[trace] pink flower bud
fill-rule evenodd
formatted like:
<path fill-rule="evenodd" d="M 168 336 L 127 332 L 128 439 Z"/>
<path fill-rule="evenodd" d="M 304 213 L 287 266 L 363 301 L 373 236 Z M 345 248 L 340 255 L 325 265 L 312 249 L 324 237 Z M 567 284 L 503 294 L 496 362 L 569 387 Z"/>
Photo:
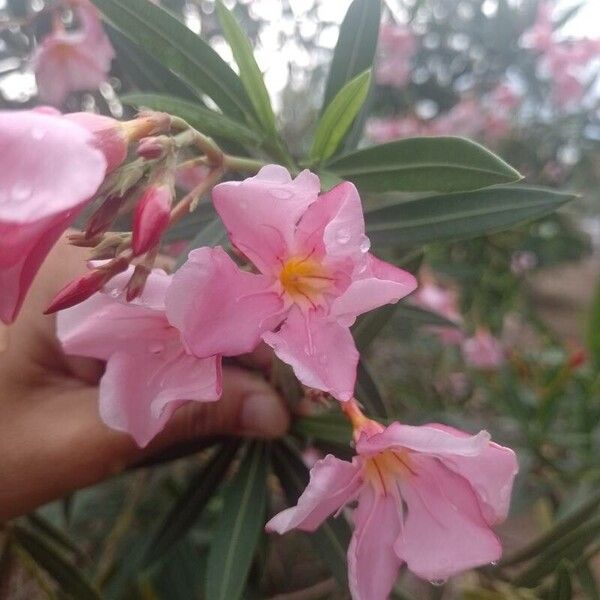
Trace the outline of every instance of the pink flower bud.
<path fill-rule="evenodd" d="M 126 258 L 120 257 L 101 267 L 94 269 L 82 276 L 66 285 L 53 299 L 50 304 L 44 312 L 44 314 L 51 314 L 79 304 L 97 292 L 114 276 L 128 268 L 129 262 Z"/>
<path fill-rule="evenodd" d="M 126 299 L 129 303 L 136 298 L 140 297 L 144 289 L 147 280 L 151 272 L 149 268 L 142 264 L 138 264 L 135 268 L 134 272 L 126 286 Z"/>
<path fill-rule="evenodd" d="M 112 195 L 107 197 L 101 205 L 93 214 L 89 220 L 85 232 L 85 237 L 89 239 L 93 238 L 99 234 L 106 232 L 116 218 L 124 200 L 123 196 L 117 195 Z"/>
<path fill-rule="evenodd" d="M 168 138 L 162 136 L 157 137 L 146 137 L 140 140 L 137 150 L 137 155 L 141 158 L 148 160 L 151 160 L 161 158 L 164 154 L 167 147 Z"/>
<path fill-rule="evenodd" d="M 163 184 L 156 186 L 149 186 L 142 194 L 135 207 L 133 218 L 133 229 L 132 246 L 135 256 L 148 252 L 152 248 L 160 241 L 160 237 L 169 224 L 172 195 L 172 189 L 170 185 Z"/>

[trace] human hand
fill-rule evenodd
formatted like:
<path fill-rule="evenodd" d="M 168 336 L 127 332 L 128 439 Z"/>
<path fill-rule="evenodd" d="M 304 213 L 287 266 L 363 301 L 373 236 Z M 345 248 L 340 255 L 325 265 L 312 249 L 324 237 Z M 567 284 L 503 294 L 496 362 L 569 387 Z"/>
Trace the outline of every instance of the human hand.
<path fill-rule="evenodd" d="M 178 410 L 164 430 L 144 449 L 139 449 L 128 435 L 109 429 L 98 417 L 98 384 L 104 366 L 96 360 L 65 356 L 55 335 L 55 317 L 42 314 L 48 303 L 62 286 L 85 270 L 86 251 L 69 246 L 62 238 L 40 270 L 18 320 L 10 327 L 8 348 L 0 356 L 0 521 L 9 519 L 75 490 L 98 482 L 131 466 L 153 461 L 167 454 L 191 450 L 207 438 L 227 434 L 269 438 L 283 435 L 289 423 L 288 414 L 280 398 L 260 374 L 238 366 L 223 366 L 223 399 L 213 403 L 189 403 Z M 259 370 L 269 365 L 270 355 L 264 350 L 243 358 L 244 365 Z"/>

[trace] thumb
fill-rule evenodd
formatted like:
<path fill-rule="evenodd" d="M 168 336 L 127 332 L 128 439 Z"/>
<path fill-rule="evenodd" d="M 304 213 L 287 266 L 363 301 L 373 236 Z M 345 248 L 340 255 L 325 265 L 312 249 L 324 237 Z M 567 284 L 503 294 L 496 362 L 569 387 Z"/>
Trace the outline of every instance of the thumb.
<path fill-rule="evenodd" d="M 284 435 L 289 425 L 289 415 L 282 400 L 273 388 L 260 375 L 237 367 L 224 367 L 223 372 L 223 393 L 220 400 L 213 402 L 191 402 L 177 411 L 165 429 L 156 440 L 157 445 L 163 447 L 176 443 L 198 440 L 200 438 L 218 435 L 230 435 L 269 438 L 274 438 Z"/>

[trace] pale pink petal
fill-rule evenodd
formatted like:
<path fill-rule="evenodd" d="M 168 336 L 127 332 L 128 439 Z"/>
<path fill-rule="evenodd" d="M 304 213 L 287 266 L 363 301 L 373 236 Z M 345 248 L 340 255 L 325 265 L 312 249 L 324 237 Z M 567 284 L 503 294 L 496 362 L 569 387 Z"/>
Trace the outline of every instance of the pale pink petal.
<path fill-rule="evenodd" d="M 396 302 L 414 291 L 418 285 L 414 276 L 407 272 L 368 254 L 365 271 L 358 275 L 341 296 L 335 299 L 331 307 L 331 312 L 343 323 L 349 326 L 353 324 L 357 316 L 386 304 Z"/>
<path fill-rule="evenodd" d="M 441 457 L 452 456 L 478 456 L 489 444 L 490 437 L 486 430 L 472 436 L 467 435 L 459 436 L 432 425 L 415 426 L 405 425 L 394 422 L 382 432 L 374 435 L 361 435 L 356 444 L 358 454 L 372 454 L 384 451 L 393 447 L 401 447 L 417 452 Z"/>
<path fill-rule="evenodd" d="M 196 356 L 205 357 L 217 354 L 233 356 L 252 351 L 258 344 L 263 333 L 278 324 L 282 318 L 283 302 L 277 293 L 271 292 L 272 282 L 265 276 L 241 271 L 221 247 L 197 249 L 190 253 L 188 260 L 176 273 L 167 294 L 166 304 L 169 321 L 180 330 L 187 346 Z"/>
<path fill-rule="evenodd" d="M 318 200 L 308 209 L 298 225 L 296 242 L 297 252 L 316 252 L 335 258 L 351 258 L 355 260 L 361 260 L 369 248 L 369 241 L 365 234 L 364 216 L 361 201 L 355 186 L 348 182 L 343 182 L 333 188 L 329 191 L 319 196 Z"/>
<path fill-rule="evenodd" d="M 348 551 L 349 585 L 353 600 L 387 600 L 392 589 L 402 562 L 393 550 L 394 543 L 401 531 L 401 504 L 393 495 L 384 496 L 374 491 L 372 487 L 366 485 L 359 497 L 358 507 L 354 512 L 355 529 Z"/>
<path fill-rule="evenodd" d="M 296 528 L 306 531 L 315 531 L 325 519 L 355 496 L 361 484 L 359 475 L 360 471 L 354 464 L 341 460 L 332 455 L 328 455 L 316 462 L 310 472 L 310 481 L 298 501 L 296 506 L 286 509 L 272 518 L 266 525 L 266 530 L 282 534 Z"/>
<path fill-rule="evenodd" d="M 312 312 L 306 315 L 294 306 L 278 332 L 268 332 L 263 335 L 263 340 L 272 347 L 279 358 L 292 366 L 297 377 L 304 385 L 330 393 L 341 402 L 353 397 L 359 355 L 349 329 L 334 321 L 315 316 Z"/>
<path fill-rule="evenodd" d="M 216 209 L 224 223 L 233 244 L 242 252 L 263 272 L 271 272 L 279 265 L 292 244 L 296 224 L 309 205 L 317 199 L 320 186 L 318 177 L 308 171 L 303 171 L 293 180 L 285 168 L 275 165 L 267 165 L 261 169 L 257 175 L 240 182 L 228 182 L 217 185 L 214 189 L 212 197 Z"/>
<path fill-rule="evenodd" d="M 179 406 L 189 400 L 212 401 L 218 399 L 220 392 L 220 374 L 217 359 L 198 359 L 186 354 L 181 350 L 171 349 L 155 352 L 151 350 L 141 353 L 124 350 L 112 354 L 108 361 L 106 371 L 100 382 L 100 414 L 104 422 L 111 428 L 130 433 L 139 446 L 145 446 L 162 429 L 173 413 Z"/>
<path fill-rule="evenodd" d="M 399 480 L 402 496 L 407 506 L 407 513 L 403 527 L 394 547 L 398 557 L 406 562 L 409 569 L 419 577 L 432 581 L 443 581 L 460 572 L 499 560 L 501 553 L 501 545 L 495 534 L 491 531 L 480 510 L 476 495 L 466 480 L 446 468 L 439 462 L 431 458 L 411 456 L 412 466 L 417 474 Z"/>
<path fill-rule="evenodd" d="M 487 446 L 476 456 L 445 455 L 442 462 L 450 469 L 465 478 L 470 484 L 477 495 L 481 505 L 482 511 L 488 523 L 493 524 L 503 521 L 507 516 L 509 508 L 514 478 L 518 471 L 518 465 L 515 453 L 511 449 L 489 441 Z M 469 437 L 466 433 L 444 425 L 435 424 L 431 426 L 447 432 L 458 437 Z"/>

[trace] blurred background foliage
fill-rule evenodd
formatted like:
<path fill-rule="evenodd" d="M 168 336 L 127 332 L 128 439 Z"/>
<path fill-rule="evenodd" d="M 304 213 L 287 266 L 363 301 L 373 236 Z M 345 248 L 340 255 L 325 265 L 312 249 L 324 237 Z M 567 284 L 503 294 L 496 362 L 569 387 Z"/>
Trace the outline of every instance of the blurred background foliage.
<path fill-rule="evenodd" d="M 489 429 L 495 440 L 517 450 L 521 467 L 510 520 L 500 530 L 506 549 L 504 561 L 440 586 L 418 582 L 404 572 L 397 587 L 397 598 L 462 598 L 471 600 L 600 598 L 600 295 L 598 291 L 600 228 L 600 44 L 600 20 L 595 40 L 572 25 L 598 1 L 541 3 L 535 0 L 387 0 L 385 5 L 363 144 L 419 135 L 463 135 L 483 142 L 526 176 L 528 182 L 580 194 L 581 198 L 555 214 L 506 232 L 432 242 L 407 254 L 400 246 L 385 249 L 397 262 L 419 270 L 421 283 L 456 298 L 456 314 L 420 299 L 419 306 L 441 313 L 440 322 L 408 305 L 378 313 L 356 334 L 365 352 L 359 393 L 371 398 L 375 412 L 412 423 L 445 422 L 468 430 Z M 280 508 L 299 494 L 308 474 L 298 452 L 308 463 L 322 452 L 348 453 L 349 429 L 337 414 L 316 414 L 313 406 L 302 407 L 291 438 L 271 448 L 225 440 L 190 457 L 127 474 L 55 504 L 10 525 L 0 543 L 0 597 L 19 599 L 53 597 L 180 600 L 204 597 L 211 542 L 223 511 L 242 486 L 259 486 L 242 466 L 268 450 L 276 476 L 262 474 L 275 493 L 249 508 L 258 514 Z M 254 44 L 285 142 L 296 157 L 308 151 L 341 21 L 350 3 L 345 0 L 243 0 L 226 2 Z M 345 598 L 343 568 L 335 544 L 349 534 L 338 520 L 310 539 L 304 533 L 268 540 L 258 532 L 258 554 L 248 565 L 249 581 L 243 597 L 280 599 Z M 14 109 L 36 105 L 35 79 L 27 63 L 32 49 L 49 28 L 48 0 L 0 0 L 0 107 Z M 166 93 L 198 102 L 196 94 L 112 27 L 109 32 L 118 54 L 111 79 L 96 92 L 71 95 L 66 110 L 94 110 L 120 117 L 133 110 L 119 99 L 132 92 Z M 211 0 L 162 0 L 161 4 L 232 62 Z M 460 345 L 445 343 L 438 327 L 448 327 L 448 317 L 469 336 L 488 331 L 500 349 L 500 358 L 485 366 L 472 360 Z M 173 237 L 186 240 L 195 235 L 196 223 Z M 227 472 L 234 472 L 233 480 L 213 491 Z M 378 209 L 377 201 L 366 196 L 365 206 Z"/>

